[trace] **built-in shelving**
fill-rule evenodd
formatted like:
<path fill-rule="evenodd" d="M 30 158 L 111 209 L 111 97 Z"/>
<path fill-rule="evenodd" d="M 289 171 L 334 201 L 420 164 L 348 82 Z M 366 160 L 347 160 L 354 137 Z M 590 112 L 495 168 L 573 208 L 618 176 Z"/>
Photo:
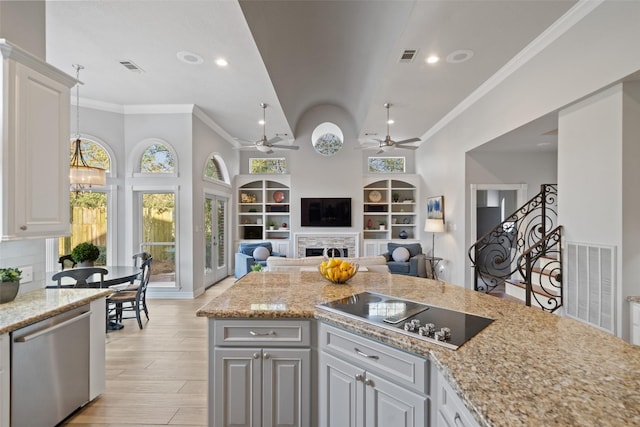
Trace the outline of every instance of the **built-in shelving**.
<path fill-rule="evenodd" d="M 395 178 L 381 179 L 377 177 L 366 177 L 363 189 L 363 236 L 364 240 L 373 239 L 381 239 L 385 240 L 402 239 L 403 232 L 406 233 L 406 239 L 416 239 L 418 235 L 417 187 L 418 183 L 417 177 L 407 175 L 403 180 Z"/>
<path fill-rule="evenodd" d="M 254 176 L 239 176 L 237 184 L 237 213 L 238 217 L 237 226 L 237 240 L 290 240 L 290 180 L 288 176 L 282 176 L 260 179 Z"/>

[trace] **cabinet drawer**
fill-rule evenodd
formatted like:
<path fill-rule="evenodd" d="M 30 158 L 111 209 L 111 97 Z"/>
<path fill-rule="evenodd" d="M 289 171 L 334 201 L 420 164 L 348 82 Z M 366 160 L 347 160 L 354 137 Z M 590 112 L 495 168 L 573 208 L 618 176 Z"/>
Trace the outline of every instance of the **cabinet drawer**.
<path fill-rule="evenodd" d="M 282 347 L 302 347 L 300 346 L 309 347 L 311 342 L 311 332 L 310 321 L 306 320 L 284 320 L 280 321 L 268 320 L 212 320 L 214 324 L 212 341 L 215 346 L 268 346 L 272 345 Z"/>
<path fill-rule="evenodd" d="M 319 349 L 351 361 L 371 372 L 386 378 L 396 383 L 429 395 L 429 362 L 425 359 L 405 352 L 367 338 L 361 337 L 347 331 L 321 323 L 319 333 Z"/>
<path fill-rule="evenodd" d="M 631 302 L 631 314 L 632 324 L 635 325 L 640 326 L 640 303 L 635 302 Z"/>

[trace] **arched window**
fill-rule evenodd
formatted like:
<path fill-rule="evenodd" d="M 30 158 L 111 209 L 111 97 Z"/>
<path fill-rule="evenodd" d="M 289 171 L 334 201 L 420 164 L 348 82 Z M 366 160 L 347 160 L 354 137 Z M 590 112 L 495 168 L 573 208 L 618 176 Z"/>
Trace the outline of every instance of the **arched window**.
<path fill-rule="evenodd" d="M 111 160 L 108 153 L 101 144 L 86 138 L 81 138 L 81 142 L 80 146 L 83 157 L 88 166 L 104 168 L 108 174 L 110 172 Z M 75 149 L 75 139 L 70 141 L 70 159 L 73 157 Z"/>
<path fill-rule="evenodd" d="M 230 184 L 230 180 L 228 170 L 225 164 L 223 159 L 217 154 L 211 153 L 208 157 L 207 161 L 205 165 L 203 174 L 205 178 L 210 180 L 217 181 L 221 181 Z"/>
<path fill-rule="evenodd" d="M 140 173 L 175 173 L 175 166 L 176 162 L 174 153 L 165 144 L 155 143 L 146 148 L 141 157 L 140 162 Z"/>

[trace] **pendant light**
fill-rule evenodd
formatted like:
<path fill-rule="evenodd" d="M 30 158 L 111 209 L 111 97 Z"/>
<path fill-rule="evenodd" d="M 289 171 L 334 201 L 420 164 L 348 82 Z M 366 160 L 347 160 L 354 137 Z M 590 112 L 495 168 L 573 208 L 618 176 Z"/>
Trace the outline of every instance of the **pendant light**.
<path fill-rule="evenodd" d="M 74 142 L 74 152 L 70 164 L 70 177 L 71 191 L 77 194 L 86 190 L 94 185 L 103 186 L 106 184 L 106 172 L 103 168 L 88 166 L 85 160 L 81 149 L 80 120 L 79 89 L 81 84 L 79 77 L 80 70 L 84 68 L 82 65 L 74 64 L 76 71 L 76 107 L 77 111 L 76 122 L 77 125 L 76 138 Z"/>

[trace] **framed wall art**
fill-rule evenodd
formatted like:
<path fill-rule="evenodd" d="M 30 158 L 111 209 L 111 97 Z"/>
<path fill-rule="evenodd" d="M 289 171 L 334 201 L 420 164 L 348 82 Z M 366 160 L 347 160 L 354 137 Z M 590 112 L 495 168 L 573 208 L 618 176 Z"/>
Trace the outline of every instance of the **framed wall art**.
<path fill-rule="evenodd" d="M 433 219 L 444 220 L 444 196 L 436 196 L 427 198 L 427 219 Z"/>

